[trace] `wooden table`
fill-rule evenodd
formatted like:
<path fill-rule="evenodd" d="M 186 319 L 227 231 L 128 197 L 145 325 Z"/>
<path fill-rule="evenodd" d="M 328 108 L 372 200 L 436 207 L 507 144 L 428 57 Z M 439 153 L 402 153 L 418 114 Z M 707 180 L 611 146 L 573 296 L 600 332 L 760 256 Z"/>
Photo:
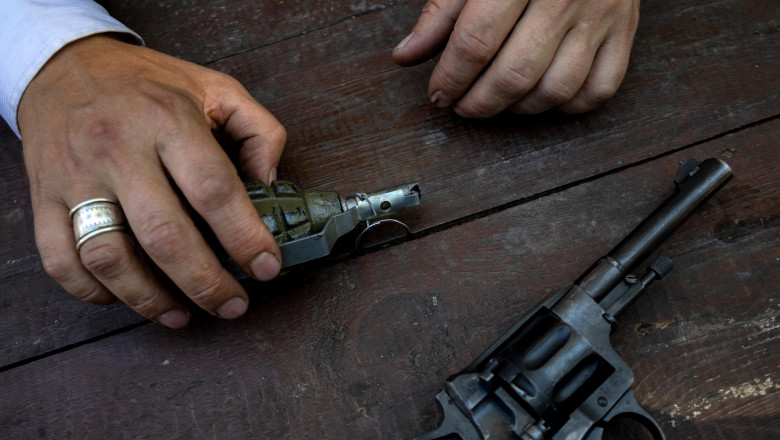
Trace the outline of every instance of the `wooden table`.
<path fill-rule="evenodd" d="M 187 330 L 173 331 L 148 322 L 126 308 L 89 306 L 71 297 L 44 273 L 34 244 L 32 215 L 19 142 L 5 125 L 0 130 L 0 286 L 0 438 L 184 438 L 397 439 L 414 437 L 438 425 L 442 413 L 434 398 L 448 376 L 460 370 L 543 297 L 574 278 L 605 253 L 672 191 L 677 162 L 686 157 L 718 157 L 732 165 L 735 178 L 679 229 L 658 251 L 674 259 L 677 268 L 643 295 L 621 318 L 612 343 L 636 374 L 635 392 L 641 405 L 658 420 L 670 439 L 780 439 L 780 332 L 778 294 L 780 282 L 780 9 L 770 0 L 645 1 L 628 74 L 617 95 L 604 107 L 584 115 L 501 116 L 485 121 L 467 121 L 430 105 L 425 92 L 433 61 L 410 69 L 395 66 L 389 54 L 413 26 L 424 1 L 332 1 L 292 0 L 268 2 L 179 0 L 167 1 L 105 1 L 114 15 L 144 36 L 149 47 L 232 74 L 288 128 L 289 140 L 278 175 L 305 188 L 329 188 L 345 193 L 372 190 L 407 181 L 420 182 L 424 203 L 402 217 L 414 231 L 411 239 L 365 255 L 344 255 L 266 284 L 247 284 L 253 302 L 244 318 L 230 322 L 197 315 Z"/>

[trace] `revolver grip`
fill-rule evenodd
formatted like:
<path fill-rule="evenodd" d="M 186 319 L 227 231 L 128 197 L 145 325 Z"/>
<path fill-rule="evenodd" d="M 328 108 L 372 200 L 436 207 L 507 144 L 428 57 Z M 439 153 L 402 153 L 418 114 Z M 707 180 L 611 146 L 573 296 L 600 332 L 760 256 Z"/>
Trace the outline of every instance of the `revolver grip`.
<path fill-rule="evenodd" d="M 613 422 L 618 418 L 626 418 L 639 424 L 651 435 L 654 440 L 667 440 L 657 422 L 639 405 L 635 398 L 633 391 L 629 389 L 604 417 L 587 435 L 586 440 L 602 440 L 606 431 L 605 426 Z M 625 435 L 605 437 L 608 439 L 621 438 L 625 438 Z M 638 438 L 647 438 L 645 437 L 635 437 Z"/>

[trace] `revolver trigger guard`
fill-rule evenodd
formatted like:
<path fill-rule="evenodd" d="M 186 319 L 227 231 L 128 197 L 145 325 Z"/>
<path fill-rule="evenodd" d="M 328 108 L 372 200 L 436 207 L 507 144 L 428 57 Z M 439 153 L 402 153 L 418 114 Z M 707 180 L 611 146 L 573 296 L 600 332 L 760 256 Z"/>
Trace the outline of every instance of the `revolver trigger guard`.
<path fill-rule="evenodd" d="M 602 440 L 604 433 L 604 425 L 608 424 L 618 417 L 626 417 L 640 424 L 651 434 L 654 440 L 666 440 L 666 438 L 657 422 L 639 405 L 634 396 L 633 390 L 628 390 L 605 416 L 599 424 L 595 426 L 587 435 L 586 440 Z"/>
<path fill-rule="evenodd" d="M 465 416 L 450 397 L 444 389 L 436 395 L 436 399 L 438 400 L 444 415 L 442 422 L 436 429 L 425 434 L 414 438 L 413 440 L 440 440 L 448 438 L 455 434 L 462 439 L 477 440 L 483 438 L 473 424 L 471 419 Z"/>

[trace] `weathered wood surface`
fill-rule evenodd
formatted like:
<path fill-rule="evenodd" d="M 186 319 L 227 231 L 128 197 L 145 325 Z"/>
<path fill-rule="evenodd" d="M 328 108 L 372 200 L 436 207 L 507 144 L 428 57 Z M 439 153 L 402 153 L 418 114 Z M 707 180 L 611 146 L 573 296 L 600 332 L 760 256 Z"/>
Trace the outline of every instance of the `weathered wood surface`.
<path fill-rule="evenodd" d="M 577 275 L 614 244 L 669 193 L 677 159 L 689 156 L 719 156 L 726 150 L 737 177 L 671 238 L 661 251 L 674 259 L 678 268 L 644 295 L 621 320 L 614 344 L 637 375 L 637 397 L 673 438 L 775 438 L 780 432 L 777 421 L 778 307 L 772 293 L 779 280 L 777 206 L 760 201 L 777 200 L 780 177 L 775 173 L 780 122 L 773 122 L 688 150 L 662 160 L 642 165 L 383 251 L 345 261 L 321 271 L 283 279 L 270 286 L 279 296 L 260 289 L 246 318 L 228 323 L 202 318 L 193 328 L 177 333 L 150 324 L 6 371 L 0 389 L 5 397 L 0 423 L 12 437 L 26 438 L 43 431 L 48 437 L 102 437 L 126 431 L 130 437 L 169 438 L 408 438 L 433 426 L 438 416 L 433 397 L 446 377 L 463 367 L 537 300 Z"/>
<path fill-rule="evenodd" d="M 106 2 L 120 19 L 142 32 L 151 46 L 232 73 L 288 127 L 290 138 L 279 174 L 306 187 L 324 187 L 349 192 L 374 189 L 404 181 L 419 181 L 425 190 L 426 209 L 417 212 L 411 226 L 420 231 L 568 185 L 744 127 L 780 113 L 780 69 L 777 7 L 764 1 L 649 3 L 644 6 L 630 71 L 618 95 L 604 108 L 577 118 L 555 114 L 521 118 L 509 116 L 482 122 L 467 122 L 427 104 L 425 92 L 431 63 L 409 69 L 394 67 L 388 53 L 412 26 L 421 2 L 366 7 L 366 2 L 310 2 L 283 10 L 272 3 L 258 7 L 279 29 L 257 25 L 252 14 L 236 13 L 244 3 L 182 1 L 178 4 L 153 2 Z M 15 323 L 0 324 L 5 332 L 18 335 L 0 349 L 0 366 L 99 335 L 108 328 L 120 328 L 134 319 L 120 309 L 98 311 L 61 298 L 41 272 L 32 237 L 32 224 L 18 143 L 3 129 L 3 167 L 9 167 L 0 183 L 5 196 L 1 277 L 21 276 L 28 289 L 9 291 L 7 315 L 27 315 L 40 331 L 19 333 Z M 223 56 L 200 54 L 206 44 L 198 37 L 205 27 L 231 33 L 238 29 L 252 42 L 224 40 Z M 31 298 L 26 291 L 48 292 Z"/>
<path fill-rule="evenodd" d="M 332 263 L 253 289 L 253 303 L 247 317 L 230 323 L 199 316 L 190 329 L 176 333 L 146 323 L 124 308 L 87 306 L 68 296 L 42 272 L 33 241 L 32 219 L 19 143 L 6 127 L 0 128 L 0 235 L 4 244 L 0 252 L 0 332 L 0 438 L 283 438 L 409 438 L 434 426 L 440 415 L 433 397 L 447 376 L 464 366 L 538 299 L 581 273 L 668 194 L 677 160 L 689 156 L 725 158 L 734 168 L 737 177 L 668 241 L 663 250 L 675 260 L 677 269 L 654 287 L 624 315 L 612 341 L 637 375 L 636 396 L 673 438 L 775 438 L 779 437 L 777 287 L 780 274 L 779 210 L 780 68 L 777 8 L 769 1 L 717 1 L 645 2 L 629 73 L 618 95 L 605 107 L 583 116 L 499 117 L 489 121 L 465 121 L 428 105 L 425 94 L 431 63 L 406 70 L 394 66 L 388 54 L 411 27 L 423 2 L 253 2 L 180 0 L 176 2 L 106 2 L 114 14 L 142 34 L 151 47 L 233 74 L 286 125 L 290 136 L 279 174 L 306 187 L 326 187 L 348 192 L 414 180 L 423 186 L 424 203 L 407 217 L 416 239 L 389 249 Z"/>

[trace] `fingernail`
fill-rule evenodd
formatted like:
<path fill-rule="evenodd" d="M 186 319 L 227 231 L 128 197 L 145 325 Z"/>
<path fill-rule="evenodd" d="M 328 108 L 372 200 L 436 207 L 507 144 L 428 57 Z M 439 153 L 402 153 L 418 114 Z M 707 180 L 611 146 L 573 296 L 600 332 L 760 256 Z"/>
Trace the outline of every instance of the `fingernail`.
<path fill-rule="evenodd" d="M 183 310 L 179 309 L 173 309 L 159 316 L 157 320 L 160 324 L 173 329 L 178 329 L 186 326 L 189 320 L 189 313 Z"/>
<path fill-rule="evenodd" d="M 411 38 L 413 36 L 414 32 L 412 32 L 404 38 L 394 49 L 393 51 L 395 51 L 400 50 L 404 48 Z"/>
<path fill-rule="evenodd" d="M 227 319 L 234 319 L 239 317 L 243 315 L 247 309 L 247 302 L 239 297 L 234 297 L 224 303 L 217 309 L 216 313 L 221 317 Z"/>
<path fill-rule="evenodd" d="M 269 184 L 273 182 L 277 179 L 277 167 L 275 166 L 270 169 L 268 177 L 268 182 Z"/>
<path fill-rule="evenodd" d="M 267 281 L 272 279 L 277 276 L 281 268 L 281 263 L 274 255 L 269 252 L 263 252 L 250 263 L 250 270 L 255 278 L 261 281 Z"/>
<path fill-rule="evenodd" d="M 457 114 L 457 115 L 463 118 L 471 118 L 471 116 L 466 113 L 461 107 L 457 106 L 452 110 Z"/>
<path fill-rule="evenodd" d="M 453 100 L 442 92 L 440 91 L 435 91 L 432 95 L 430 99 L 431 104 L 432 104 L 439 108 L 447 108 L 452 104 Z"/>

